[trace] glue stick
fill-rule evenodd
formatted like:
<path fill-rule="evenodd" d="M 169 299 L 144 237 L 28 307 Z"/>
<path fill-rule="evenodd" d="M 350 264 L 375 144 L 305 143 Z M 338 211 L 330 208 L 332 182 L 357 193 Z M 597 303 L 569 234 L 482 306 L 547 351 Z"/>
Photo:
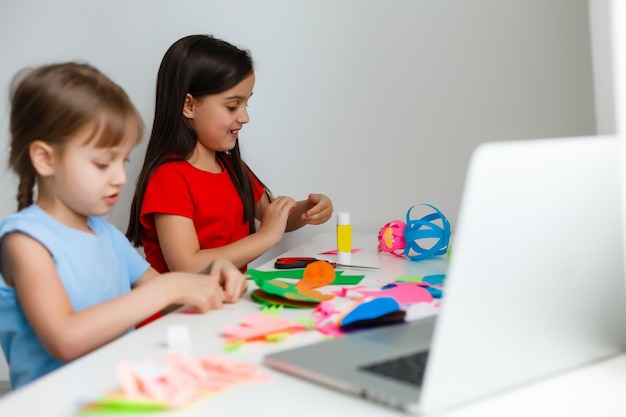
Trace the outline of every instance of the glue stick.
<path fill-rule="evenodd" d="M 337 218 L 337 241 L 338 263 L 343 264 L 351 264 L 352 240 L 352 231 L 350 221 L 350 213 L 346 212 L 339 212 Z"/>

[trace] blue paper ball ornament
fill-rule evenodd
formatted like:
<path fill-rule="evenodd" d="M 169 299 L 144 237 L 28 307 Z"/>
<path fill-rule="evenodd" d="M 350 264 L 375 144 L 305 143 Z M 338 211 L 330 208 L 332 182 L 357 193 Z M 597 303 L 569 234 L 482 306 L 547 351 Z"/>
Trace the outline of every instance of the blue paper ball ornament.
<path fill-rule="evenodd" d="M 448 220 L 439 209 L 432 205 L 428 204 L 422 204 L 422 206 L 426 206 L 431 208 L 435 211 L 418 219 L 411 219 L 411 212 L 415 206 L 410 207 L 406 215 L 406 227 L 404 231 L 404 237 L 406 244 L 404 251 L 404 255 L 413 261 L 417 261 L 426 259 L 445 254 L 448 250 L 451 232 L 450 224 Z"/>

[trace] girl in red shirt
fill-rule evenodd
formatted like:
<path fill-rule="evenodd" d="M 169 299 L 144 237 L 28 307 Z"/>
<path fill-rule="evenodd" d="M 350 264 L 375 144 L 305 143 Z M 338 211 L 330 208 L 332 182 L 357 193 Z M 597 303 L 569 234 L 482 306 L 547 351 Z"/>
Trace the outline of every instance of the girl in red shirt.
<path fill-rule="evenodd" d="M 137 181 L 127 236 L 137 247 L 143 245 L 147 260 L 160 272 L 171 270 L 195 272 L 202 270 L 210 261 L 218 257 L 228 259 L 241 269 L 281 240 L 285 232 L 295 230 L 307 224 L 321 224 L 329 220 L 333 211 L 332 201 L 324 194 L 310 194 L 306 200 L 298 201 L 286 196 L 273 198 L 262 183 L 241 159 L 238 137 L 240 131 L 249 120 L 247 104 L 253 92 L 255 77 L 251 55 L 227 42 L 205 35 L 191 35 L 178 40 L 166 52 L 158 72 L 154 123 L 143 166 Z M 260 220 L 258 230 L 254 220 Z"/>

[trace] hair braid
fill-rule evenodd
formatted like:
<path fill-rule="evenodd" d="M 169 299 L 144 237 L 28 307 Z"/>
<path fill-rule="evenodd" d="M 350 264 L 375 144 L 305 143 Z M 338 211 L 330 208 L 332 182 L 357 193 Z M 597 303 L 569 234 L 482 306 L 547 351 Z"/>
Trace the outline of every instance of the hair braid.
<path fill-rule="evenodd" d="M 32 174 L 23 176 L 20 179 L 18 187 L 17 195 L 18 207 L 18 211 L 23 209 L 33 204 L 34 198 L 34 187 L 36 182 L 36 178 L 33 172 Z"/>

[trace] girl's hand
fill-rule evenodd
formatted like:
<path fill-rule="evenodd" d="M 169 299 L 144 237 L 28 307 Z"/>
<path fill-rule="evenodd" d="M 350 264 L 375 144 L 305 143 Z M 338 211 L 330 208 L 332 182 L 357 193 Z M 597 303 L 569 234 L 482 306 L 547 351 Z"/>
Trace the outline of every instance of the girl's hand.
<path fill-rule="evenodd" d="M 283 237 L 291 210 L 295 207 L 296 203 L 294 199 L 290 197 L 282 196 L 277 198 L 264 208 L 260 225 L 257 233 L 271 235 L 273 243 L 278 243 Z"/>
<path fill-rule="evenodd" d="M 300 220 L 305 224 L 319 225 L 326 222 L 331 218 L 333 211 L 333 206 L 330 198 L 322 194 L 309 194 L 308 199 L 309 209 L 301 215 Z"/>
<path fill-rule="evenodd" d="M 178 304 L 187 306 L 192 312 L 204 313 L 214 309 L 221 309 L 225 297 L 224 291 L 218 280 L 209 275 L 193 274 L 178 272 L 170 272 L 161 276 L 168 279 L 181 289 Z"/>
<path fill-rule="evenodd" d="M 212 279 L 214 279 L 223 290 L 223 302 L 234 303 L 247 291 L 247 276 L 243 275 L 237 267 L 231 262 L 223 258 L 219 258 L 211 262 L 207 269 L 203 273 L 209 274 Z"/>

